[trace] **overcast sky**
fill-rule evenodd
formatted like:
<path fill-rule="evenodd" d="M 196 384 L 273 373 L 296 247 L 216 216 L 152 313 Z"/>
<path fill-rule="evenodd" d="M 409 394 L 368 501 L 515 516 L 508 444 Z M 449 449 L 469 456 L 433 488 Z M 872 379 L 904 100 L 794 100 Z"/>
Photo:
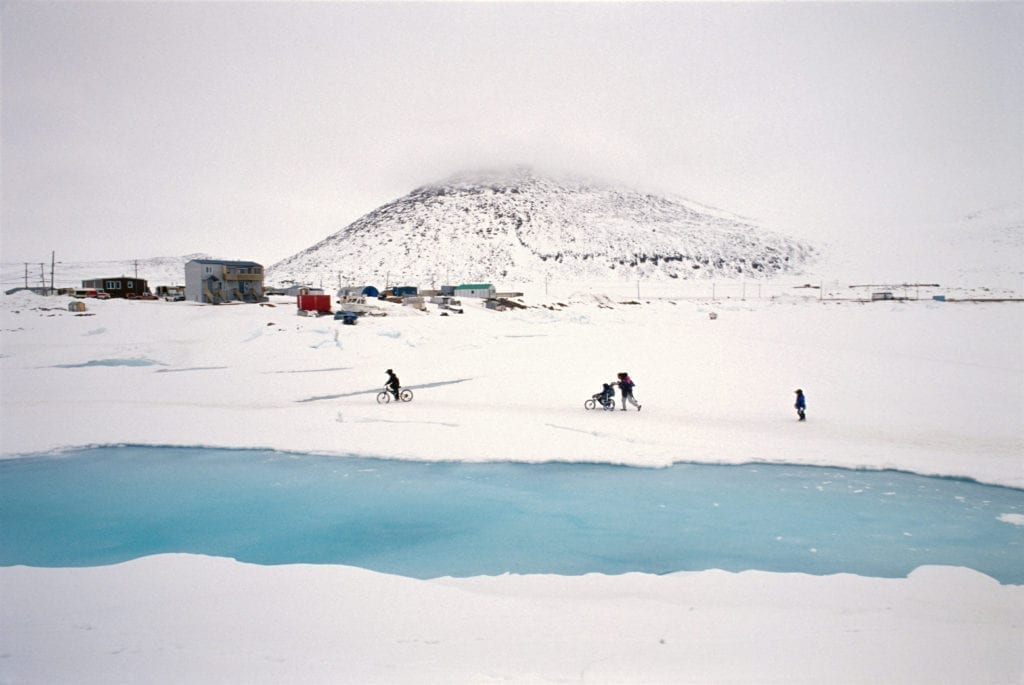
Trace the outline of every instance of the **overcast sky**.
<path fill-rule="evenodd" d="M 861 227 L 931 221 L 1020 200 L 1024 180 L 1024 3 L 512 3 L 3 3 L 2 8 L 2 261 L 78 260 L 146 258 L 201 252 L 271 264 L 333 233 L 379 205 L 460 170 L 514 163 L 585 173 L 644 189 L 681 195 L 812 237 Z"/>

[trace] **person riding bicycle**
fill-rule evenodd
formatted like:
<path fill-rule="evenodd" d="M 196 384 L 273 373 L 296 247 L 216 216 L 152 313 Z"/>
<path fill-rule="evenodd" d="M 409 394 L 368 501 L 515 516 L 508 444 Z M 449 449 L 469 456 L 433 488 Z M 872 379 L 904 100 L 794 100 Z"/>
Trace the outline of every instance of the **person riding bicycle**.
<path fill-rule="evenodd" d="M 385 387 L 390 389 L 396 401 L 399 401 L 399 395 L 400 383 L 399 379 L 392 369 L 387 369 L 386 372 L 388 375 L 388 381 L 386 382 Z"/>
<path fill-rule="evenodd" d="M 603 383 L 603 387 L 602 391 L 593 395 L 592 398 L 598 401 L 603 406 L 607 406 L 608 402 L 614 397 L 614 388 L 612 384 L 607 383 Z"/>

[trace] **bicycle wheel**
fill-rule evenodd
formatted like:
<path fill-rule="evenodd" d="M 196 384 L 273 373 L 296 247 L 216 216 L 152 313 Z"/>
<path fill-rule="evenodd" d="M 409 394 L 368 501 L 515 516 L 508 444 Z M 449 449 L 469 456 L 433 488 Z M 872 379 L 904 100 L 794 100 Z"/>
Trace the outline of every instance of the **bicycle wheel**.
<path fill-rule="evenodd" d="M 409 402 L 413 400 L 413 395 L 412 391 L 407 389 L 402 389 L 399 396 L 401 401 Z"/>
<path fill-rule="evenodd" d="M 606 405 L 604 405 L 604 409 L 607 411 L 613 411 L 615 408 L 615 400 L 613 399 L 609 399 Z"/>
<path fill-rule="evenodd" d="M 595 409 L 596 405 L 596 401 L 593 399 L 589 399 L 585 401 L 584 405 L 586 410 L 591 410 Z"/>
<path fill-rule="evenodd" d="M 378 393 L 376 399 L 379 404 L 387 404 L 390 400 L 390 393 L 386 391 L 381 391 L 383 392 Z"/>

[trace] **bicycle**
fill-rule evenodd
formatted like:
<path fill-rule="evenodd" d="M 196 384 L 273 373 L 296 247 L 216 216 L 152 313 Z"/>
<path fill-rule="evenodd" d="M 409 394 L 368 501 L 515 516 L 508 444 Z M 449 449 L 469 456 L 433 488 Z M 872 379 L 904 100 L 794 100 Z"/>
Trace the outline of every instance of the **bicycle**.
<path fill-rule="evenodd" d="M 585 401 L 584 405 L 586 410 L 591 410 L 595 409 L 599 406 L 606 411 L 610 411 L 615 409 L 615 400 L 610 397 L 605 397 L 602 393 L 598 393 L 591 398 Z"/>
<path fill-rule="evenodd" d="M 392 391 L 386 385 L 384 390 L 377 394 L 376 399 L 379 404 L 387 404 L 394 398 Z M 413 394 L 411 390 L 407 389 L 401 389 L 398 394 L 398 401 L 412 402 Z"/>

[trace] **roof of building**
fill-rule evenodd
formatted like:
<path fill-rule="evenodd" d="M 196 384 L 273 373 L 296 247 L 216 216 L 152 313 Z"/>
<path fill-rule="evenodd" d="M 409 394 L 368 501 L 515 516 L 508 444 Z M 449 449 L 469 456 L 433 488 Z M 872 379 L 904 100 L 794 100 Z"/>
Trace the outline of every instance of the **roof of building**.
<path fill-rule="evenodd" d="M 124 275 L 119 276 L 101 277 L 88 278 L 84 279 L 83 278 L 83 282 L 88 281 L 95 281 L 120 280 L 127 280 L 140 281 L 144 282 L 148 280 L 141 277 L 130 276 Z"/>
<path fill-rule="evenodd" d="M 262 265 L 258 263 L 250 261 L 218 260 L 216 259 L 195 259 L 188 262 L 209 265 L 219 265 L 241 267 L 262 267 Z"/>
<path fill-rule="evenodd" d="M 493 287 L 491 284 L 462 284 L 457 286 L 456 285 L 456 289 L 471 289 L 475 290 L 482 289 L 489 289 Z"/>

